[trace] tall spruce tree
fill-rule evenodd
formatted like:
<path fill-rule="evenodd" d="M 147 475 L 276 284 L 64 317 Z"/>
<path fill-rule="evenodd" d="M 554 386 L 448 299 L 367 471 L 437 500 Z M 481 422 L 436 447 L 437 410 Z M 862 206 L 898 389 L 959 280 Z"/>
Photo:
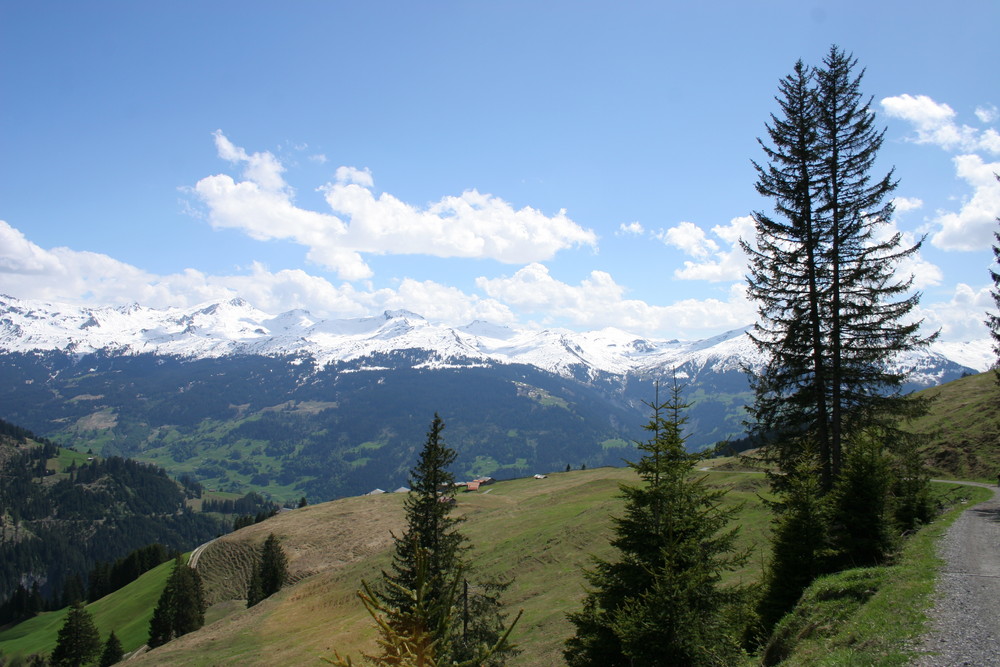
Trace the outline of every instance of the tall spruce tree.
<path fill-rule="evenodd" d="M 832 489 L 842 466 L 844 443 L 874 429 L 894 431 L 899 417 L 918 415 L 926 406 L 899 395 L 905 376 L 891 361 L 902 351 L 927 345 L 934 337 L 920 337 L 919 322 L 909 318 L 920 297 L 912 289 L 912 278 L 902 280 L 894 275 L 901 260 L 919 251 L 920 243 L 905 247 L 900 233 L 882 233 L 894 212 L 890 197 L 896 186 L 892 171 L 875 180 L 870 176 L 885 133 L 875 128 L 875 114 L 859 90 L 863 72 L 853 75 L 857 60 L 833 46 L 819 68 L 807 69 L 800 61 L 779 86 L 782 117 L 773 116 L 767 128 L 771 145 L 761 142 L 768 159 L 766 166 L 756 164 L 758 192 L 774 200 L 776 218 L 756 211 L 756 246 L 743 242 L 749 258 L 748 293 L 757 302 L 760 319 L 751 335 L 768 360 L 765 370 L 754 378 L 755 403 L 750 409 L 752 429 L 766 438 L 768 455 L 781 468 L 802 468 L 794 461 L 812 444 L 824 494 Z"/>
<path fill-rule="evenodd" d="M 652 434 L 649 440 L 636 444 L 643 455 L 638 462 L 629 463 L 643 483 L 620 487 L 625 501 L 624 515 L 614 519 L 615 536 L 611 543 L 619 553 L 615 560 L 595 559 L 593 569 L 584 573 L 591 588 L 584 600 L 582 610 L 567 615 L 577 631 L 566 643 L 564 656 L 570 667 L 634 667 L 664 665 L 729 665 L 737 653 L 743 629 L 732 622 L 744 602 L 744 590 L 720 586 L 721 574 L 742 565 L 748 556 L 733 547 L 739 529 L 727 527 L 736 508 L 721 508 L 722 490 L 709 488 L 702 479 L 692 477 L 699 456 L 684 451 L 685 404 L 676 377 L 666 400 L 661 402 L 658 395 L 648 404 L 653 415 L 644 428 Z"/>
<path fill-rule="evenodd" d="M 767 129 L 773 148 L 758 140 L 768 159 L 766 166 L 753 162 L 758 175 L 757 192 L 774 200 L 776 218 L 759 211 L 753 214 L 757 229 L 755 246 L 740 240 L 749 259 L 748 296 L 758 302 L 759 320 L 749 336 L 768 357 L 767 365 L 762 373 L 748 373 L 756 400 L 750 411 L 756 431 L 767 435 L 770 445 L 766 450 L 771 461 L 783 469 L 794 468 L 802 448 L 795 445 L 803 433 L 810 433 L 818 451 L 824 488 L 832 487 L 828 390 L 827 340 L 822 314 L 823 300 L 830 278 L 818 256 L 827 239 L 815 218 L 818 164 L 816 120 L 818 109 L 811 70 L 798 60 L 792 74 L 780 81 L 778 102 L 784 116 L 772 116 Z"/>
<path fill-rule="evenodd" d="M 458 613 L 448 603 L 460 576 L 468 570 L 466 559 L 468 548 L 465 537 L 457 530 L 460 520 L 451 516 L 456 489 L 454 476 L 448 469 L 455 461 L 457 453 L 446 445 L 443 437 L 444 421 L 435 414 L 416 465 L 411 471 L 409 482 L 410 491 L 404 502 L 407 527 L 403 534 L 395 538 L 394 552 L 389 571 L 383 571 L 381 584 L 371 590 L 378 608 L 393 610 L 387 617 L 388 624 L 409 623 L 417 612 L 417 592 L 420 591 L 422 617 L 429 628 L 434 628 L 435 653 L 444 664 L 463 663 L 489 654 L 483 665 L 500 664 L 517 651 L 506 639 L 505 620 L 498 596 L 508 584 L 488 581 L 474 587 L 473 598 Z M 407 632 L 413 629 L 398 627 L 399 632 Z"/>
<path fill-rule="evenodd" d="M 71 607 L 58 633 L 57 643 L 49 660 L 51 665 L 61 667 L 77 667 L 88 664 L 98 657 L 101 649 L 100 635 L 89 612 L 84 608 L 80 602 L 76 602 Z"/>

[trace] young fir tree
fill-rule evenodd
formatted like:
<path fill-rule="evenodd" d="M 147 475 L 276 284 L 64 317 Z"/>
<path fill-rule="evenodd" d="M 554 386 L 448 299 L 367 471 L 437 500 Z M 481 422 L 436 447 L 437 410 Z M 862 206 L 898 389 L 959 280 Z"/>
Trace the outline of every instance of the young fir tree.
<path fill-rule="evenodd" d="M 371 592 L 380 606 L 393 610 L 387 621 L 391 625 L 413 614 L 416 603 L 415 591 L 420 590 L 430 617 L 427 621 L 428 627 L 435 628 L 436 653 L 445 664 L 473 659 L 495 643 L 504 633 L 505 620 L 499 601 L 499 594 L 508 584 L 490 583 L 477 587 L 488 591 L 474 596 L 470 605 L 463 604 L 462 613 L 455 613 L 443 602 L 456 582 L 457 573 L 467 571 L 465 556 L 468 549 L 465 538 L 457 529 L 459 520 L 450 516 L 455 494 L 454 475 L 447 470 L 458 454 L 446 445 L 443 438 L 444 422 L 435 414 L 423 448 L 410 475 L 409 486 L 411 490 L 404 502 L 407 528 L 403 534 L 396 538 L 393 558 L 389 571 L 383 571 L 381 584 Z M 517 651 L 504 641 L 485 664 L 498 664 Z"/>
<path fill-rule="evenodd" d="M 109 667 L 121 661 L 124 656 L 122 644 L 114 631 L 112 631 L 104 645 L 99 661 L 99 667 Z"/>
<path fill-rule="evenodd" d="M 204 623 L 205 602 L 201 581 L 197 571 L 183 563 L 178 554 L 172 572 L 154 610 L 150 624 L 149 647 L 154 648 L 175 638 L 201 628 Z"/>
<path fill-rule="evenodd" d="M 265 597 L 269 597 L 280 590 L 283 586 L 287 577 L 287 558 L 276 536 L 272 532 L 265 541 L 263 547 L 260 566 L 260 574 L 262 591 Z"/>
<path fill-rule="evenodd" d="M 378 627 L 380 656 L 365 655 L 364 659 L 369 665 L 403 667 L 480 667 L 484 665 L 499 664 L 495 660 L 509 650 L 508 638 L 521 613 L 496 639 L 492 645 L 485 645 L 470 658 L 457 661 L 443 655 L 442 648 L 457 624 L 455 616 L 459 601 L 459 584 L 463 579 L 461 569 L 455 572 L 444 592 L 444 596 L 433 601 L 429 598 L 428 561 L 426 552 L 415 548 L 416 586 L 414 590 L 398 588 L 398 592 L 412 601 L 408 611 L 403 612 L 380 601 L 380 597 L 365 583 L 358 595 Z M 337 654 L 333 660 L 323 659 L 338 667 L 353 667 L 354 663 L 351 658 Z"/>
<path fill-rule="evenodd" d="M 766 633 L 795 605 L 802 593 L 816 577 L 826 572 L 829 560 L 828 521 L 826 507 L 820 488 L 820 477 L 813 468 L 789 470 L 779 502 L 772 503 L 771 559 L 765 572 L 762 591 L 757 610 L 761 629 Z M 816 462 L 805 459 L 800 462 L 800 466 L 814 466 Z"/>
<path fill-rule="evenodd" d="M 247 599 L 247 608 L 253 607 L 260 602 L 266 597 L 263 592 L 263 588 L 261 583 L 260 568 L 255 566 L 251 573 L 250 580 L 248 584 Z"/>
<path fill-rule="evenodd" d="M 50 664 L 57 667 L 77 667 L 90 663 L 97 657 L 101 649 L 100 637 L 90 613 L 77 601 L 71 607 L 68 615 L 58 633 L 57 643 L 49 659 Z"/>
<path fill-rule="evenodd" d="M 263 545 L 260 560 L 252 572 L 248 590 L 247 607 L 250 607 L 279 591 L 283 586 L 287 577 L 287 558 L 276 536 L 271 532 Z"/>
<path fill-rule="evenodd" d="M 736 508 L 721 508 L 724 491 L 707 487 L 702 479 L 692 478 L 699 457 L 685 452 L 683 429 L 687 407 L 675 379 L 667 400 L 661 403 L 658 394 L 650 406 L 653 418 L 644 428 L 652 433 L 650 440 L 636 444 L 644 454 L 638 462 L 629 464 L 637 473 L 643 484 L 620 487 L 625 501 L 625 515 L 615 519 L 615 536 L 611 543 L 620 555 L 614 560 L 595 559 L 593 569 L 584 573 L 591 588 L 584 600 L 582 609 L 568 615 L 577 632 L 566 643 L 564 656 L 570 667 L 633 667 L 661 665 L 726 665 L 737 655 L 744 628 L 734 621 L 745 602 L 745 591 L 719 585 L 722 574 L 743 564 L 748 554 L 735 551 L 734 543 L 739 529 L 727 527 Z"/>

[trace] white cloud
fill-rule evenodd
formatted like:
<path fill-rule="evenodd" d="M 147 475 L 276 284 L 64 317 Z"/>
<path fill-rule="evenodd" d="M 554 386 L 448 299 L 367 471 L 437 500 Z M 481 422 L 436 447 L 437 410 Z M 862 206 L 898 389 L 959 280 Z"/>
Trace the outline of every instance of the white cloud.
<path fill-rule="evenodd" d="M 974 287 L 959 282 L 945 300 L 929 304 L 927 294 L 916 311 L 917 316 L 924 319 L 923 332 L 941 331 L 940 336 L 943 341 L 966 341 L 988 338 L 989 334 L 984 322 L 987 312 L 992 312 L 995 308 L 988 286 Z"/>
<path fill-rule="evenodd" d="M 516 209 L 498 197 L 469 190 L 458 196 L 447 196 L 424 208 L 414 207 L 385 192 L 376 197 L 372 192 L 374 182 L 370 171 L 344 166 L 335 170 L 336 181 L 320 188 L 333 211 L 344 216 L 346 223 L 339 216 L 302 209 L 293 203 L 294 193 L 281 176 L 285 168 L 268 152 L 250 154 L 230 142 L 220 131 L 214 135 L 220 158 L 244 165 L 243 181 L 237 182 L 228 175 L 215 175 L 201 179 L 192 190 L 208 208 L 208 219 L 213 226 L 240 229 L 256 240 L 283 239 L 307 246 L 309 260 L 337 271 L 342 280 L 361 280 L 372 276 L 362 254 L 423 254 L 440 257 L 488 258 L 507 263 L 524 263 L 549 259 L 561 250 L 580 245 L 596 246 L 597 234 L 574 223 L 563 210 L 550 217 L 530 207 Z"/>
<path fill-rule="evenodd" d="M 255 183 L 260 187 L 269 191 L 285 191 L 288 187 L 281 175 L 285 170 L 283 166 L 274 155 L 268 152 L 248 154 L 243 148 L 235 146 L 223 134 L 221 130 L 216 130 L 213 134 L 219 158 L 235 163 L 245 163 L 243 175 L 246 179 Z"/>
<path fill-rule="evenodd" d="M 897 197 L 892 200 L 897 214 L 901 215 L 913 210 L 917 210 L 923 207 L 924 203 L 921 199 L 917 198 Z"/>
<path fill-rule="evenodd" d="M 553 325 L 565 320 L 572 325 L 593 329 L 611 326 L 638 333 L 659 336 L 695 336 L 716 333 L 722 328 L 735 328 L 743 326 L 755 319 L 755 309 L 747 302 L 742 284 L 732 286 L 727 299 L 683 300 L 667 306 L 654 306 L 643 301 L 624 298 L 625 288 L 617 284 L 607 272 L 594 271 L 578 285 L 571 285 L 553 278 L 545 266 L 531 263 L 511 276 L 493 279 L 477 278 L 477 286 L 490 296 L 519 310 L 539 316 L 542 325 Z"/>
<path fill-rule="evenodd" d="M 597 237 L 592 231 L 584 229 L 568 218 L 564 209 L 551 217 L 529 207 L 515 209 L 508 203 L 492 195 L 469 189 L 458 196 L 447 196 L 423 209 L 410 205 L 387 193 L 375 196 L 370 189 L 356 183 L 328 184 L 323 190 L 330 208 L 351 220 L 344 242 L 360 252 L 399 254 L 423 254 L 440 257 L 490 258 L 506 263 L 524 263 L 550 259 L 560 250 L 579 245 L 596 246 Z"/>
<path fill-rule="evenodd" d="M 381 310 L 405 308 L 419 312 L 429 318 L 456 324 L 482 319 L 500 323 L 512 323 L 515 317 L 507 306 L 493 299 L 485 298 L 430 281 L 403 280 L 397 289 L 360 290 L 348 283 L 337 287 L 324 278 L 311 275 L 301 270 L 270 271 L 261 263 L 254 263 L 246 274 L 234 275 L 211 275 L 192 269 L 169 275 L 155 275 L 102 254 L 76 251 L 66 248 L 43 249 L 25 238 L 23 233 L 0 220 L 0 292 L 19 297 L 71 303 L 101 305 L 139 303 L 152 307 L 182 307 L 240 296 L 266 312 L 277 313 L 296 308 L 304 308 L 321 317 L 339 318 L 364 316 Z"/>
<path fill-rule="evenodd" d="M 369 169 L 360 170 L 353 167 L 341 166 L 336 169 L 335 176 L 337 182 L 347 184 L 354 183 L 369 188 L 374 187 L 374 181 L 371 173 Z"/>
<path fill-rule="evenodd" d="M 995 122 L 1000 119 L 1000 112 L 995 105 L 990 105 L 986 106 L 977 107 L 974 112 L 977 117 L 982 123 L 987 124 Z"/>
<path fill-rule="evenodd" d="M 484 295 L 466 293 L 450 285 L 404 278 L 395 288 L 361 289 L 350 283 L 338 285 L 299 269 L 271 271 L 261 263 L 253 263 L 246 272 L 234 275 L 211 275 L 192 269 L 160 276 L 101 254 L 64 248 L 42 249 L 6 222 L 0 221 L 0 292 L 17 297 L 96 305 L 139 303 L 153 307 L 183 307 L 240 296 L 266 312 L 277 313 L 299 307 L 325 318 L 358 317 L 388 309 L 408 308 L 436 321 L 461 324 L 477 319 L 514 325 L 521 314 L 545 325 L 567 325 L 594 329 L 612 326 L 648 335 L 693 338 L 747 325 L 756 319 L 755 307 L 747 301 L 743 281 L 735 282 L 721 298 L 687 299 L 663 306 L 626 298 L 627 290 L 605 272 L 595 271 L 575 286 L 556 280 L 542 264 L 532 263 L 510 276 L 491 279 L 481 277 L 475 282 Z M 918 314 L 927 320 L 928 331 L 940 328 L 946 341 L 984 337 L 983 314 L 994 307 L 988 289 L 958 285 L 949 299 L 928 305 L 926 296 Z"/>
<path fill-rule="evenodd" d="M 710 231 L 725 244 L 724 248 L 704 235 L 703 231 L 690 223 L 684 223 L 667 231 L 665 235 L 686 225 L 690 225 L 698 231 L 687 230 L 685 234 L 688 238 L 697 240 L 699 232 L 705 243 L 700 246 L 694 243 L 685 248 L 681 243 L 672 244 L 682 249 L 699 261 L 684 261 L 684 267 L 675 271 L 675 277 L 687 280 L 706 280 L 711 282 L 742 281 L 746 272 L 747 260 L 739 244 L 741 237 L 752 241 L 755 234 L 755 226 L 751 216 L 741 216 L 732 219 L 728 225 L 715 225 Z"/>
<path fill-rule="evenodd" d="M 58 261 L 52 254 L 45 251 L 30 241 L 18 230 L 10 226 L 7 222 L 0 220 L 0 275 L 6 274 L 31 276 L 32 275 L 42 275 L 58 270 Z"/>
<path fill-rule="evenodd" d="M 705 258 L 710 254 L 718 251 L 718 244 L 707 237 L 702 229 L 693 223 L 682 220 L 681 223 L 662 232 L 657 235 L 665 244 L 679 249 L 691 256 L 698 258 Z"/>
<path fill-rule="evenodd" d="M 958 212 L 940 212 L 935 220 L 941 227 L 940 231 L 933 235 L 932 240 L 933 245 L 946 250 L 957 250 L 978 251 L 989 246 L 996 223 L 996 219 L 1000 214 L 1000 184 L 997 180 L 995 174 L 1000 173 L 1000 162 L 986 163 L 977 155 L 960 155 L 953 159 L 957 175 L 973 188 L 973 195 L 965 201 Z"/>
<path fill-rule="evenodd" d="M 642 224 L 637 221 L 626 224 L 622 222 L 619 226 L 619 230 L 615 234 L 620 236 L 627 235 L 641 235 L 645 233 L 645 230 Z"/>
<path fill-rule="evenodd" d="M 911 123 L 916 131 L 915 143 L 937 145 L 947 150 L 961 150 L 965 151 L 986 150 L 992 152 L 1000 152 L 1000 136 L 992 129 L 981 131 L 967 125 L 960 125 L 955 122 L 956 113 L 949 105 L 936 102 L 928 96 L 903 94 L 899 96 L 885 98 L 880 102 L 887 115 L 905 120 Z M 989 114 L 980 114 L 977 109 L 977 116 L 981 119 Z"/>

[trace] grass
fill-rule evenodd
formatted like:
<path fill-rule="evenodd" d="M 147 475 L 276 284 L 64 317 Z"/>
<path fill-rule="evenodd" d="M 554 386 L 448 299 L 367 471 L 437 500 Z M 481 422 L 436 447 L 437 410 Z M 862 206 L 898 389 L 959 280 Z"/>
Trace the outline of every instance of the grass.
<path fill-rule="evenodd" d="M 335 654 L 356 656 L 374 648 L 374 625 L 356 596 L 362 580 L 374 580 L 389 561 L 392 532 L 399 533 L 403 522 L 401 493 L 349 498 L 287 512 L 219 539 L 203 554 L 198 564 L 214 606 L 208 612 L 214 623 L 131 661 L 132 665 L 310 664 Z M 610 557 L 611 516 L 620 513 L 619 484 L 637 480 L 630 469 L 598 468 L 549 475 L 544 481 L 530 478 L 500 482 L 483 488 L 481 492 L 459 494 L 456 514 L 465 518 L 461 529 L 471 542 L 476 577 L 507 577 L 515 579 L 504 597 L 509 611 L 525 610 L 513 636 L 524 651 L 509 667 L 548 667 L 562 662 L 562 644 L 572 631 L 564 614 L 578 607 L 584 593 L 583 569 L 591 564 L 591 556 Z M 233 600 L 245 590 L 247 555 L 273 531 L 289 556 L 289 567 L 298 582 L 249 610 Z M 764 490 L 763 475 L 726 472 L 705 472 L 706 483 L 732 489 L 726 502 L 744 503 L 739 517 L 744 545 L 763 546 L 770 519 L 758 496 Z M 732 582 L 757 580 L 760 574 L 759 561 L 732 575 Z"/>
<path fill-rule="evenodd" d="M 929 440 L 922 450 L 929 468 L 939 476 L 958 479 L 968 479 L 996 483 L 1000 467 L 1000 412 L 995 408 L 1000 401 L 1000 389 L 993 371 L 958 379 L 941 386 L 923 390 L 916 395 L 933 399 L 930 413 L 912 422 L 907 428 L 916 433 L 924 434 Z"/>
<path fill-rule="evenodd" d="M 113 629 L 121 642 L 125 651 L 130 652 L 144 645 L 148 637 L 150 619 L 154 608 L 173 568 L 173 561 L 169 561 L 140 576 L 136 581 L 109 595 L 85 606 L 93 617 L 103 642 Z M 29 620 L 0 632 L 0 655 L 7 659 L 51 652 L 55 647 L 58 633 L 68 612 L 68 607 L 60 610 L 41 614 Z"/>
<path fill-rule="evenodd" d="M 993 495 L 987 489 L 947 484 L 933 484 L 936 494 L 968 498 L 968 502 L 957 502 L 937 520 L 923 527 L 906 542 L 894 565 L 850 570 L 819 578 L 806 590 L 798 606 L 780 622 L 772 637 L 772 651 L 786 660 L 780 664 L 823 667 L 873 665 L 908 665 L 914 658 L 912 647 L 925 630 L 926 617 L 941 561 L 936 552 L 936 545 L 948 527 L 969 506 L 987 499 Z"/>
<path fill-rule="evenodd" d="M 374 581 L 389 562 L 392 533 L 400 534 L 403 522 L 401 493 L 349 498 L 287 512 L 217 540 L 203 553 L 199 565 L 211 603 L 205 628 L 132 660 L 133 665 L 307 664 L 335 654 L 358 656 L 374 648 L 374 625 L 355 595 L 362 580 Z M 584 594 L 584 572 L 593 557 L 611 557 L 612 516 L 622 513 L 619 485 L 637 481 L 630 468 L 597 468 L 501 482 L 458 496 L 457 514 L 465 519 L 461 529 L 473 546 L 474 577 L 506 577 L 514 579 L 504 599 L 511 612 L 525 611 L 513 636 L 524 652 L 508 664 L 513 667 L 561 665 L 563 642 L 573 631 L 564 614 L 577 608 Z M 967 505 L 957 504 L 939 520 L 921 529 L 905 544 L 895 565 L 848 571 L 820 579 L 807 592 L 797 610 L 781 622 L 782 649 L 791 665 L 902 665 L 912 658 L 907 646 L 922 633 L 939 563 L 934 546 L 949 524 Z M 741 546 L 752 548 L 758 557 L 727 579 L 734 584 L 758 581 L 767 549 L 770 516 L 763 502 L 767 490 L 762 474 L 731 470 L 724 459 L 705 463 L 718 468 L 698 472 L 708 484 L 728 489 L 726 502 L 740 504 Z M 151 611 L 169 573 L 169 562 L 117 593 L 89 606 L 104 638 L 114 628 L 128 651 L 144 643 Z M 276 534 L 287 554 L 295 583 L 248 611 L 241 601 L 253 552 L 271 532 Z M 50 651 L 66 611 L 48 613 L 0 634 L 0 651 L 9 656 Z M 935 483 L 935 492 L 944 497 L 968 496 L 975 502 L 990 493 L 984 489 Z"/>

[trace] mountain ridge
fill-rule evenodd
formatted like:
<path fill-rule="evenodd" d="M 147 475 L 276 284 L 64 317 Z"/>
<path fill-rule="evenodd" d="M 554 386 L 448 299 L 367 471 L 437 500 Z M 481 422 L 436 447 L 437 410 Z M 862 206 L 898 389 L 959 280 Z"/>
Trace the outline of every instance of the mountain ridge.
<path fill-rule="evenodd" d="M 409 349 L 432 351 L 437 358 L 424 361 L 425 366 L 451 365 L 454 361 L 529 365 L 566 377 L 579 377 L 582 368 L 587 374 L 645 375 L 691 364 L 712 364 L 715 371 L 762 367 L 764 359 L 746 334 L 750 327 L 737 328 L 702 340 L 686 341 L 645 337 L 612 327 L 580 333 L 562 329 L 520 329 L 478 320 L 458 327 L 438 324 L 408 310 L 388 310 L 377 316 L 326 320 L 313 317 L 308 311 L 296 309 L 273 315 L 258 309 L 242 298 L 204 303 L 190 308 L 155 309 L 135 304 L 94 308 L 0 295 L 0 351 L 13 352 L 56 350 L 79 355 L 101 351 L 200 358 L 236 355 L 296 355 L 312 357 L 319 369 L 334 362 L 347 362 L 370 356 Z M 944 375 L 933 369 L 947 362 L 974 371 L 987 370 L 993 357 L 989 339 L 961 343 L 947 342 L 902 355 L 900 364 L 916 371 L 918 387 L 940 384 Z"/>
<path fill-rule="evenodd" d="M 71 446 L 153 462 L 175 474 L 190 474 L 208 487 L 241 493 L 254 489 L 276 499 L 326 499 L 404 485 L 419 438 L 433 414 L 441 413 L 458 454 L 457 471 L 467 476 L 509 477 L 586 466 L 617 465 L 634 455 L 657 381 L 668 381 L 675 372 L 689 404 L 686 446 L 694 452 L 745 435 L 745 407 L 753 400 L 746 370 L 764 362 L 743 328 L 698 341 L 652 339 L 613 328 L 580 333 L 557 329 L 525 330 L 480 321 L 459 327 L 436 324 L 409 311 L 388 311 L 376 316 L 325 321 L 299 309 L 272 316 L 239 299 L 161 310 L 132 305 L 96 309 L 0 296 L 0 416 Z M 976 371 L 930 349 L 904 355 L 899 362 L 913 371 L 904 392 L 934 386 Z"/>

